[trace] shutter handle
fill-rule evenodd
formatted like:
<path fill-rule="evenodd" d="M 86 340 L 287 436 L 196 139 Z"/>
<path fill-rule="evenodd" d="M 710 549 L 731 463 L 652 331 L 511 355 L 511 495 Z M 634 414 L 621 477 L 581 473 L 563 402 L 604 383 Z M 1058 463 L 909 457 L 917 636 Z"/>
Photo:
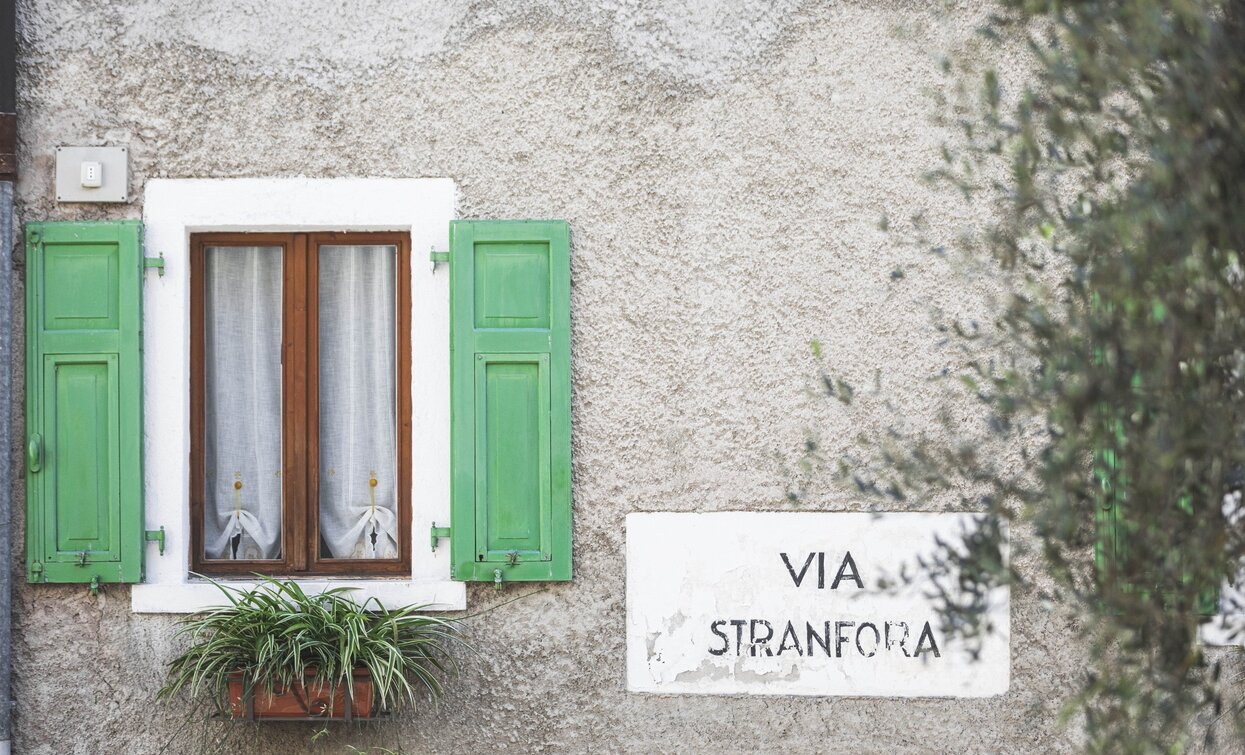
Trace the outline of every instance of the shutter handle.
<path fill-rule="evenodd" d="M 41 470 L 42 450 L 42 439 L 40 435 L 36 433 L 31 435 L 27 448 L 27 463 L 29 471 L 33 473 L 37 473 Z"/>

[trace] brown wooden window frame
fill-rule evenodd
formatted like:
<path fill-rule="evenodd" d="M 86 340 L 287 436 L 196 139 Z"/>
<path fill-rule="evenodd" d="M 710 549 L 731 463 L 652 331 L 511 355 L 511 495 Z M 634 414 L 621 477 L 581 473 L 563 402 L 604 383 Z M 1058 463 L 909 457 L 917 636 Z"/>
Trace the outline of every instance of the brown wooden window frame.
<path fill-rule="evenodd" d="M 278 233 L 192 233 L 190 247 L 190 417 L 191 433 L 190 464 L 191 570 L 208 576 L 405 576 L 411 576 L 411 411 L 411 287 L 409 234 L 398 232 L 308 232 Z M 318 493 L 319 411 L 318 384 L 318 249 L 325 245 L 383 245 L 396 247 L 395 276 L 397 477 L 398 559 L 333 559 L 320 557 Z M 282 357 L 282 558 L 278 560 L 240 560 L 206 559 L 204 550 L 206 410 L 205 251 L 207 247 L 281 246 L 283 250 Z"/>

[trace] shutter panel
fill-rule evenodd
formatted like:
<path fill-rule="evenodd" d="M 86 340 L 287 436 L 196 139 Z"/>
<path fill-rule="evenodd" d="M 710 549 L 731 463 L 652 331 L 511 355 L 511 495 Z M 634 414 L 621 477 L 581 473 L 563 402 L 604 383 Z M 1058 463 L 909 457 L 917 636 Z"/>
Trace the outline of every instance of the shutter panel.
<path fill-rule="evenodd" d="M 1127 475 L 1121 464 L 1115 448 L 1102 448 L 1094 453 L 1094 474 L 1100 492 L 1096 514 L 1097 539 L 1095 545 L 1095 559 L 1100 579 L 1107 588 L 1139 593 L 1162 592 L 1177 589 L 1198 589 L 1191 575 L 1186 574 L 1179 586 L 1164 587 L 1156 584 L 1108 583 L 1105 576 L 1110 573 L 1110 566 L 1126 556 L 1129 540 L 1129 530 L 1133 525 L 1126 516 L 1127 502 L 1124 492 L 1128 483 Z M 1204 615 L 1216 615 L 1219 610 L 1220 595 L 1218 584 L 1200 588 L 1197 597 L 1197 613 Z M 1117 444 L 1122 445 L 1124 441 L 1123 422 L 1116 417 L 1111 423 Z M 1176 504 L 1187 510 L 1191 503 L 1185 498 Z"/>
<path fill-rule="evenodd" d="M 564 580 L 571 579 L 569 229 L 561 221 L 453 221 L 450 232 L 452 433 L 452 511 L 451 546 L 455 580 L 509 581 Z"/>
<path fill-rule="evenodd" d="M 26 232 L 26 369 L 27 511 L 26 530 L 28 579 L 33 582 L 139 582 L 142 578 L 143 509 L 142 504 L 142 422 L 141 315 L 142 281 L 141 224 L 136 221 L 67 223 L 29 223 Z"/>
<path fill-rule="evenodd" d="M 1127 515 L 1128 470 L 1124 468 L 1119 452 L 1127 440 L 1123 418 L 1106 403 L 1099 407 L 1099 419 L 1104 423 L 1109 439 L 1108 447 L 1095 449 L 1093 461 L 1093 475 L 1098 488 L 1098 498 L 1095 515 L 1096 522 L 1095 564 L 1101 586 L 1105 589 L 1145 594 L 1162 589 L 1159 585 L 1113 582 L 1109 577 L 1113 566 L 1128 556 L 1131 531 L 1136 525 Z M 1201 586 L 1193 584 L 1192 576 L 1186 573 L 1180 586 L 1167 589 L 1199 589 L 1197 596 L 1197 612 L 1203 615 L 1218 614 L 1220 600 L 1219 585 Z M 1091 309 L 1097 314 L 1111 314 L 1115 308 L 1112 302 L 1103 302 L 1095 291 L 1091 300 Z M 1096 347 L 1092 353 L 1092 361 L 1097 367 L 1104 364 L 1104 353 L 1102 347 Z M 1134 391 L 1140 392 L 1143 386 L 1140 373 L 1134 373 L 1130 383 Z M 1190 504 L 1188 500 L 1182 500 L 1177 503 L 1188 511 Z"/>

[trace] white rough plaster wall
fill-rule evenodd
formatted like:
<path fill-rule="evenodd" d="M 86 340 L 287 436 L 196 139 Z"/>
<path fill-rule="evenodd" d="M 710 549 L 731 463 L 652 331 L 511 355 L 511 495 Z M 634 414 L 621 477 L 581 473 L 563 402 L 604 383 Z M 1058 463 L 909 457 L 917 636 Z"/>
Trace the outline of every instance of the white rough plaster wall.
<path fill-rule="evenodd" d="M 223 54 L 251 66 L 256 73 L 284 75 L 293 69 L 309 80 L 324 84 L 365 77 L 394 64 L 416 65 L 432 55 L 455 51 L 455 46 L 477 32 L 559 19 L 566 25 L 605 36 L 628 62 L 644 70 L 696 83 L 720 84 L 747 67 L 788 29 L 800 0 L 656 0 L 648 3 L 629 0 L 503 0 L 487 3 L 464 0 L 364 0 L 360 2 L 308 4 L 302 0 L 246 0 L 207 4 L 189 13 L 185 4 L 154 0 L 141 0 L 84 12 L 91 2 L 61 3 L 38 14 L 61 37 L 47 40 L 47 51 L 86 50 L 104 55 L 116 42 L 160 45 L 172 41 Z M 273 30 L 283 31 L 281 42 L 274 44 Z"/>
<path fill-rule="evenodd" d="M 25 0 L 19 3 L 19 214 L 23 220 L 141 217 L 143 182 L 150 177 L 323 176 L 449 177 L 458 186 L 463 217 L 560 217 L 572 223 L 575 581 L 569 584 L 469 589 L 473 612 L 534 592 L 469 621 L 480 655 L 465 660 L 444 701 L 400 721 L 356 730 L 337 726 L 313 747 L 305 726 L 228 727 L 187 723 L 180 707 L 156 708 L 151 700 L 174 649 L 171 618 L 131 614 L 128 589 L 112 587 L 93 599 L 82 586 L 18 586 L 16 597 L 16 750 L 23 753 L 190 752 L 209 734 L 231 731 L 227 752 L 288 753 L 381 745 L 406 751 L 666 751 L 1046 752 L 1075 749 L 1078 734 L 1057 724 L 1058 704 L 1081 680 L 1085 664 L 1069 641 L 1074 628 L 1055 623 L 1032 592 L 1013 595 L 1012 684 L 1008 695 L 982 700 L 632 696 L 624 691 L 624 517 L 628 512 L 807 508 L 850 511 L 863 505 L 816 479 L 803 505 L 784 502 L 807 432 L 816 430 L 832 457 L 893 419 L 876 401 L 851 416 L 810 395 L 816 371 L 808 341 L 820 338 L 837 373 L 862 387 L 879 378 L 915 427 L 932 426 L 940 387 L 927 379 L 961 359 L 939 349 L 929 310 L 982 319 L 981 290 L 962 284 L 940 259 L 878 230 L 877 219 L 925 211 L 935 234 L 949 239 L 971 217 L 953 199 L 920 183 L 949 134 L 932 124 L 929 94 L 944 87 L 935 56 L 971 46 L 982 9 L 905 2 L 466 0 L 341 2 L 280 0 Z M 55 145 L 107 143 L 130 147 L 134 200 L 127 206 L 56 205 L 51 180 Z M 1016 562 L 1043 587 L 1033 555 L 1016 554 Z"/>

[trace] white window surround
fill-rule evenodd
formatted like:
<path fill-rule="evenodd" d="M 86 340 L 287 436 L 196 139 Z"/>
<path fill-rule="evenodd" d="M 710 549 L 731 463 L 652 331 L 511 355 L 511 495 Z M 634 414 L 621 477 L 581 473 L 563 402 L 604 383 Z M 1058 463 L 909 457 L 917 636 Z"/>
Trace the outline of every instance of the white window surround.
<path fill-rule="evenodd" d="M 1224 579 L 1220 589 L 1218 614 L 1205 620 L 1199 627 L 1199 639 L 1206 646 L 1245 646 L 1245 561 L 1238 563 L 1237 575 L 1234 581 Z M 1223 496 L 1222 511 L 1227 525 L 1236 527 L 1240 525 L 1245 517 L 1245 508 L 1242 508 L 1242 492 L 1238 490 Z"/>
<path fill-rule="evenodd" d="M 1245 597 L 1237 587 L 1225 582 L 1221 589 L 1221 607 L 1219 615 L 1209 618 L 1199 626 L 1199 639 L 1205 646 L 1245 646 L 1245 613 L 1241 612 L 1243 605 L 1241 601 Z"/>
<path fill-rule="evenodd" d="M 145 543 L 145 583 L 132 587 L 132 610 L 137 613 L 187 613 L 224 602 L 218 588 L 189 574 L 189 242 L 191 233 L 223 231 L 409 231 L 411 236 L 412 316 L 412 573 L 410 578 L 299 578 L 305 590 L 336 586 L 355 587 L 355 599 L 377 598 L 386 606 L 425 604 L 435 610 L 463 610 L 466 603 L 465 584 L 450 580 L 449 541 L 443 541 L 434 553 L 429 548 L 429 526 L 450 524 L 449 287 L 446 266 L 433 270 L 427 259 L 429 249 L 444 249 L 454 211 L 455 187 L 450 179 L 344 178 L 240 178 L 236 179 L 153 179 L 146 182 L 143 212 L 146 256 L 164 255 L 165 276 L 146 271 L 144 291 L 144 402 L 145 516 L 147 529 L 165 528 L 165 554 L 160 556 L 155 543 Z M 252 586 L 255 580 L 227 580 L 232 586 Z"/>

